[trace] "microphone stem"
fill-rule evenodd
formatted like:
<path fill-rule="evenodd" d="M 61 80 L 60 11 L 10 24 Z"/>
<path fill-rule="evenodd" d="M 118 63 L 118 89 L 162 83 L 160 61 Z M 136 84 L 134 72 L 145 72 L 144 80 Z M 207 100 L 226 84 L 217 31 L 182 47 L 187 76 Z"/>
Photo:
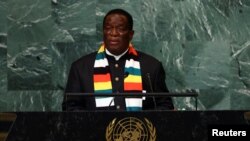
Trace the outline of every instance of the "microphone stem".
<path fill-rule="evenodd" d="M 147 77 L 149 82 L 151 93 L 155 92 L 153 90 L 153 89 L 151 81 L 150 73 L 147 73 Z M 156 101 L 154 96 L 151 98 L 153 98 L 154 108 L 156 111 L 157 107 Z"/>

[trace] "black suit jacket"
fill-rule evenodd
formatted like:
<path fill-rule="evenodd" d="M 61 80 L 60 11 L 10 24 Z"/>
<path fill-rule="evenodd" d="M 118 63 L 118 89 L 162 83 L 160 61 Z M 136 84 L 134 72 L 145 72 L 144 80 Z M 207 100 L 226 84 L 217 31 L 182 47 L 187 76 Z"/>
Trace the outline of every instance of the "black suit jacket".
<path fill-rule="evenodd" d="M 93 76 L 93 72 L 94 64 L 97 51 L 88 55 L 82 57 L 76 61 L 72 63 L 68 78 L 67 84 L 66 86 L 65 93 L 94 93 Z M 146 90 L 146 92 L 168 92 L 165 82 L 165 73 L 164 69 L 162 65 L 158 60 L 151 56 L 141 52 L 137 51 L 140 63 L 142 78 L 143 90 Z M 124 70 L 125 62 L 127 54 L 123 56 L 117 61 L 112 57 L 106 54 L 109 64 L 111 72 L 111 78 L 113 91 L 114 93 L 119 92 L 123 92 L 123 79 L 128 74 L 124 74 Z M 62 106 L 64 110 L 98 110 L 95 105 L 95 97 L 86 97 L 77 100 L 71 101 L 64 99 Z M 165 110 L 174 109 L 171 97 L 147 97 L 146 100 L 143 100 L 143 110 L 161 109 Z M 117 98 L 115 104 L 119 104 L 123 107 L 120 109 L 124 110 L 125 106 L 121 99 Z M 119 77 L 121 81 L 116 81 L 115 77 Z M 109 107 L 103 109 L 111 109 Z M 102 108 L 98 109 L 102 110 Z"/>

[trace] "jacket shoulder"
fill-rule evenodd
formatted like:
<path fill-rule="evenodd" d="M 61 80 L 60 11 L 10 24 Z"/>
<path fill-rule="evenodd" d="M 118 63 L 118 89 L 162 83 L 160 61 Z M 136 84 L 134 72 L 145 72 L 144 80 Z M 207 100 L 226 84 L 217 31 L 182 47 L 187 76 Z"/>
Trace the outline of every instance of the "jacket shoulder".
<path fill-rule="evenodd" d="M 161 63 L 159 60 L 152 56 L 143 52 L 139 51 L 137 51 L 138 53 L 139 58 L 140 62 L 143 62 L 149 64 L 157 64 Z"/>
<path fill-rule="evenodd" d="M 93 63 L 94 63 L 96 57 L 96 53 L 98 52 L 94 52 L 83 56 L 72 63 L 73 66 L 77 65 L 75 66 L 84 65 L 89 65 Z"/>

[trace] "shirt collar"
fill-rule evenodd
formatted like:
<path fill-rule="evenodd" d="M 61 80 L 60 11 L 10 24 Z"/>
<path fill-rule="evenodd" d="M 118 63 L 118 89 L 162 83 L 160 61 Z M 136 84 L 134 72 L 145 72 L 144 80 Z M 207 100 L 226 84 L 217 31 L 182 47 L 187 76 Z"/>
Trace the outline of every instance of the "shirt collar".
<path fill-rule="evenodd" d="M 105 49 L 106 54 L 110 56 L 113 56 L 117 62 L 122 56 L 124 56 L 125 55 L 128 50 L 128 48 L 126 51 L 119 55 L 115 55 L 108 51 L 108 49 Z"/>

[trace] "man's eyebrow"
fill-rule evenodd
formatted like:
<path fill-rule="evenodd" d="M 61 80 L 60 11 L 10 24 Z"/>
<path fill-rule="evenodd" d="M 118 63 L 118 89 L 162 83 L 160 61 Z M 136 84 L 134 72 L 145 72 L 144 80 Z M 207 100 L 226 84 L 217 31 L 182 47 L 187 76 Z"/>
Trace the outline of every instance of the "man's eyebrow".
<path fill-rule="evenodd" d="M 116 26 L 122 27 L 126 27 L 126 25 L 124 24 L 120 24 L 119 26 L 119 24 Z"/>
<path fill-rule="evenodd" d="M 115 26 L 119 27 L 126 27 L 128 25 L 124 24 L 119 24 Z M 111 26 L 111 24 L 108 24 L 108 23 L 103 26 Z"/>

